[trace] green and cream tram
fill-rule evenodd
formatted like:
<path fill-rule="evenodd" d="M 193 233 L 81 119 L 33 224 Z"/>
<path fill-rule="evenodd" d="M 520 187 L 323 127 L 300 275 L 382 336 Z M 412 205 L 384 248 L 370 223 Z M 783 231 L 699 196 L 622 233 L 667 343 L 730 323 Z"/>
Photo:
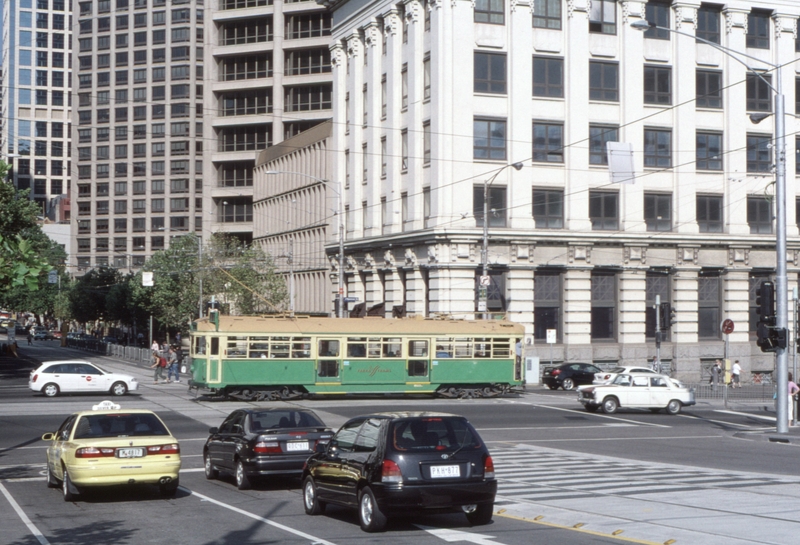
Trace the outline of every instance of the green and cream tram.
<path fill-rule="evenodd" d="M 522 341 L 524 329 L 521 325 L 506 321 L 477 321 L 409 318 L 399 319 L 363 318 L 345 319 L 275 316 L 213 316 L 196 321 L 191 332 L 191 369 L 190 386 L 200 392 L 248 400 L 290 399 L 310 394 L 436 394 L 448 397 L 491 397 L 503 394 L 524 384 L 524 368 L 514 348 Z"/>

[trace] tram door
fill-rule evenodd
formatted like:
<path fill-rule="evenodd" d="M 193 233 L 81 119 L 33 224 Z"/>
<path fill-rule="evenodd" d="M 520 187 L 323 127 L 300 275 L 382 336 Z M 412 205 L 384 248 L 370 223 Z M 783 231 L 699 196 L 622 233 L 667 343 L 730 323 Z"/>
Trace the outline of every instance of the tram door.
<path fill-rule="evenodd" d="M 316 379 L 316 383 L 341 383 L 341 361 L 342 353 L 341 348 L 342 344 L 340 339 L 319 339 L 318 343 Z"/>
<path fill-rule="evenodd" d="M 430 382 L 430 359 L 429 340 L 425 339 L 408 339 L 408 349 L 407 376 L 406 383 L 423 382 Z"/>
<path fill-rule="evenodd" d="M 209 384 L 220 383 L 222 380 L 222 369 L 220 359 L 220 353 L 219 349 L 220 345 L 220 339 L 217 337 L 210 337 L 209 356 L 207 362 L 207 381 Z"/>

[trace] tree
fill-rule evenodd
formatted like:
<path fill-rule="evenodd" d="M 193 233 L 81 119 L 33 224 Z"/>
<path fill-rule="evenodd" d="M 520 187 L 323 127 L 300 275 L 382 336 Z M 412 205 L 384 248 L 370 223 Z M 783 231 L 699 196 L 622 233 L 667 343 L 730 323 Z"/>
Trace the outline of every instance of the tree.
<path fill-rule="evenodd" d="M 107 311 L 106 298 L 112 287 L 121 282 L 122 278 L 120 273 L 112 268 L 101 267 L 92 270 L 78 279 L 70 293 L 70 312 L 75 320 L 81 323 L 107 318 Z"/>

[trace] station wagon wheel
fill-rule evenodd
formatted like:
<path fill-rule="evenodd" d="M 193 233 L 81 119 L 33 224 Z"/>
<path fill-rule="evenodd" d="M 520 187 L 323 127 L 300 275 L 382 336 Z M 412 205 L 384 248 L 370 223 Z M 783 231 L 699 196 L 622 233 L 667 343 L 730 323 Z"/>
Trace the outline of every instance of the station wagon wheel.
<path fill-rule="evenodd" d="M 43 387 L 42 392 L 48 397 L 54 397 L 58 395 L 60 391 L 58 385 L 52 383 L 48 383 Z"/>
<path fill-rule="evenodd" d="M 126 394 L 128 390 L 127 385 L 123 382 L 115 382 L 110 389 L 110 393 L 116 396 L 121 396 Z"/>
<path fill-rule="evenodd" d="M 304 480 L 303 487 L 303 501 L 306 514 L 314 516 L 322 514 L 325 509 L 325 504 L 318 500 L 316 486 L 311 476 L 309 476 Z"/>
<path fill-rule="evenodd" d="M 62 489 L 64 501 L 69 502 L 77 500 L 77 494 L 71 491 L 76 489 L 71 482 L 66 468 L 64 468 L 62 482 Z"/>
<path fill-rule="evenodd" d="M 603 400 L 602 408 L 604 413 L 608 414 L 612 414 L 616 412 L 619 406 L 619 403 L 615 397 L 608 397 Z"/>
<path fill-rule="evenodd" d="M 46 472 L 46 480 L 48 488 L 58 488 L 60 484 L 58 480 L 52 472 L 48 462 Z"/>
<path fill-rule="evenodd" d="M 205 475 L 206 479 L 210 480 L 217 479 L 219 474 L 217 469 L 213 465 L 210 457 L 210 453 L 206 452 L 204 455 L 204 467 Z"/>
<path fill-rule="evenodd" d="M 365 487 L 361 492 L 359 503 L 359 518 L 361 529 L 366 532 L 378 532 L 383 530 L 387 523 L 387 519 L 380 509 L 373 493 L 369 487 Z"/>
<path fill-rule="evenodd" d="M 680 401 L 673 399 L 668 404 L 666 409 L 669 415 L 676 415 L 680 413 L 682 408 L 682 405 Z"/>
<path fill-rule="evenodd" d="M 239 490 L 247 490 L 251 488 L 251 483 L 246 473 L 241 460 L 238 460 L 236 465 L 235 476 L 236 483 Z"/>
<path fill-rule="evenodd" d="M 571 378 L 565 378 L 562 383 L 562 388 L 566 391 L 572 390 L 575 386 L 574 380 Z"/>

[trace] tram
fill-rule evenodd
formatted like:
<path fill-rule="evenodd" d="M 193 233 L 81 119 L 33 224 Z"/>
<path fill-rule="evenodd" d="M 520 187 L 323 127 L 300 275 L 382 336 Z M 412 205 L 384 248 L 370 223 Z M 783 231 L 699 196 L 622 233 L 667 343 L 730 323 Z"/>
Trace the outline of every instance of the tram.
<path fill-rule="evenodd" d="M 425 394 L 449 397 L 492 397 L 504 394 L 525 384 L 524 369 L 515 349 L 524 337 L 524 327 L 514 322 L 411 318 L 387 319 L 371 317 L 342 319 L 292 316 L 223 316 L 213 312 L 211 316 L 192 323 L 191 348 L 190 388 L 199 393 L 250 401 L 288 399 L 317 395 L 368 394 Z"/>

